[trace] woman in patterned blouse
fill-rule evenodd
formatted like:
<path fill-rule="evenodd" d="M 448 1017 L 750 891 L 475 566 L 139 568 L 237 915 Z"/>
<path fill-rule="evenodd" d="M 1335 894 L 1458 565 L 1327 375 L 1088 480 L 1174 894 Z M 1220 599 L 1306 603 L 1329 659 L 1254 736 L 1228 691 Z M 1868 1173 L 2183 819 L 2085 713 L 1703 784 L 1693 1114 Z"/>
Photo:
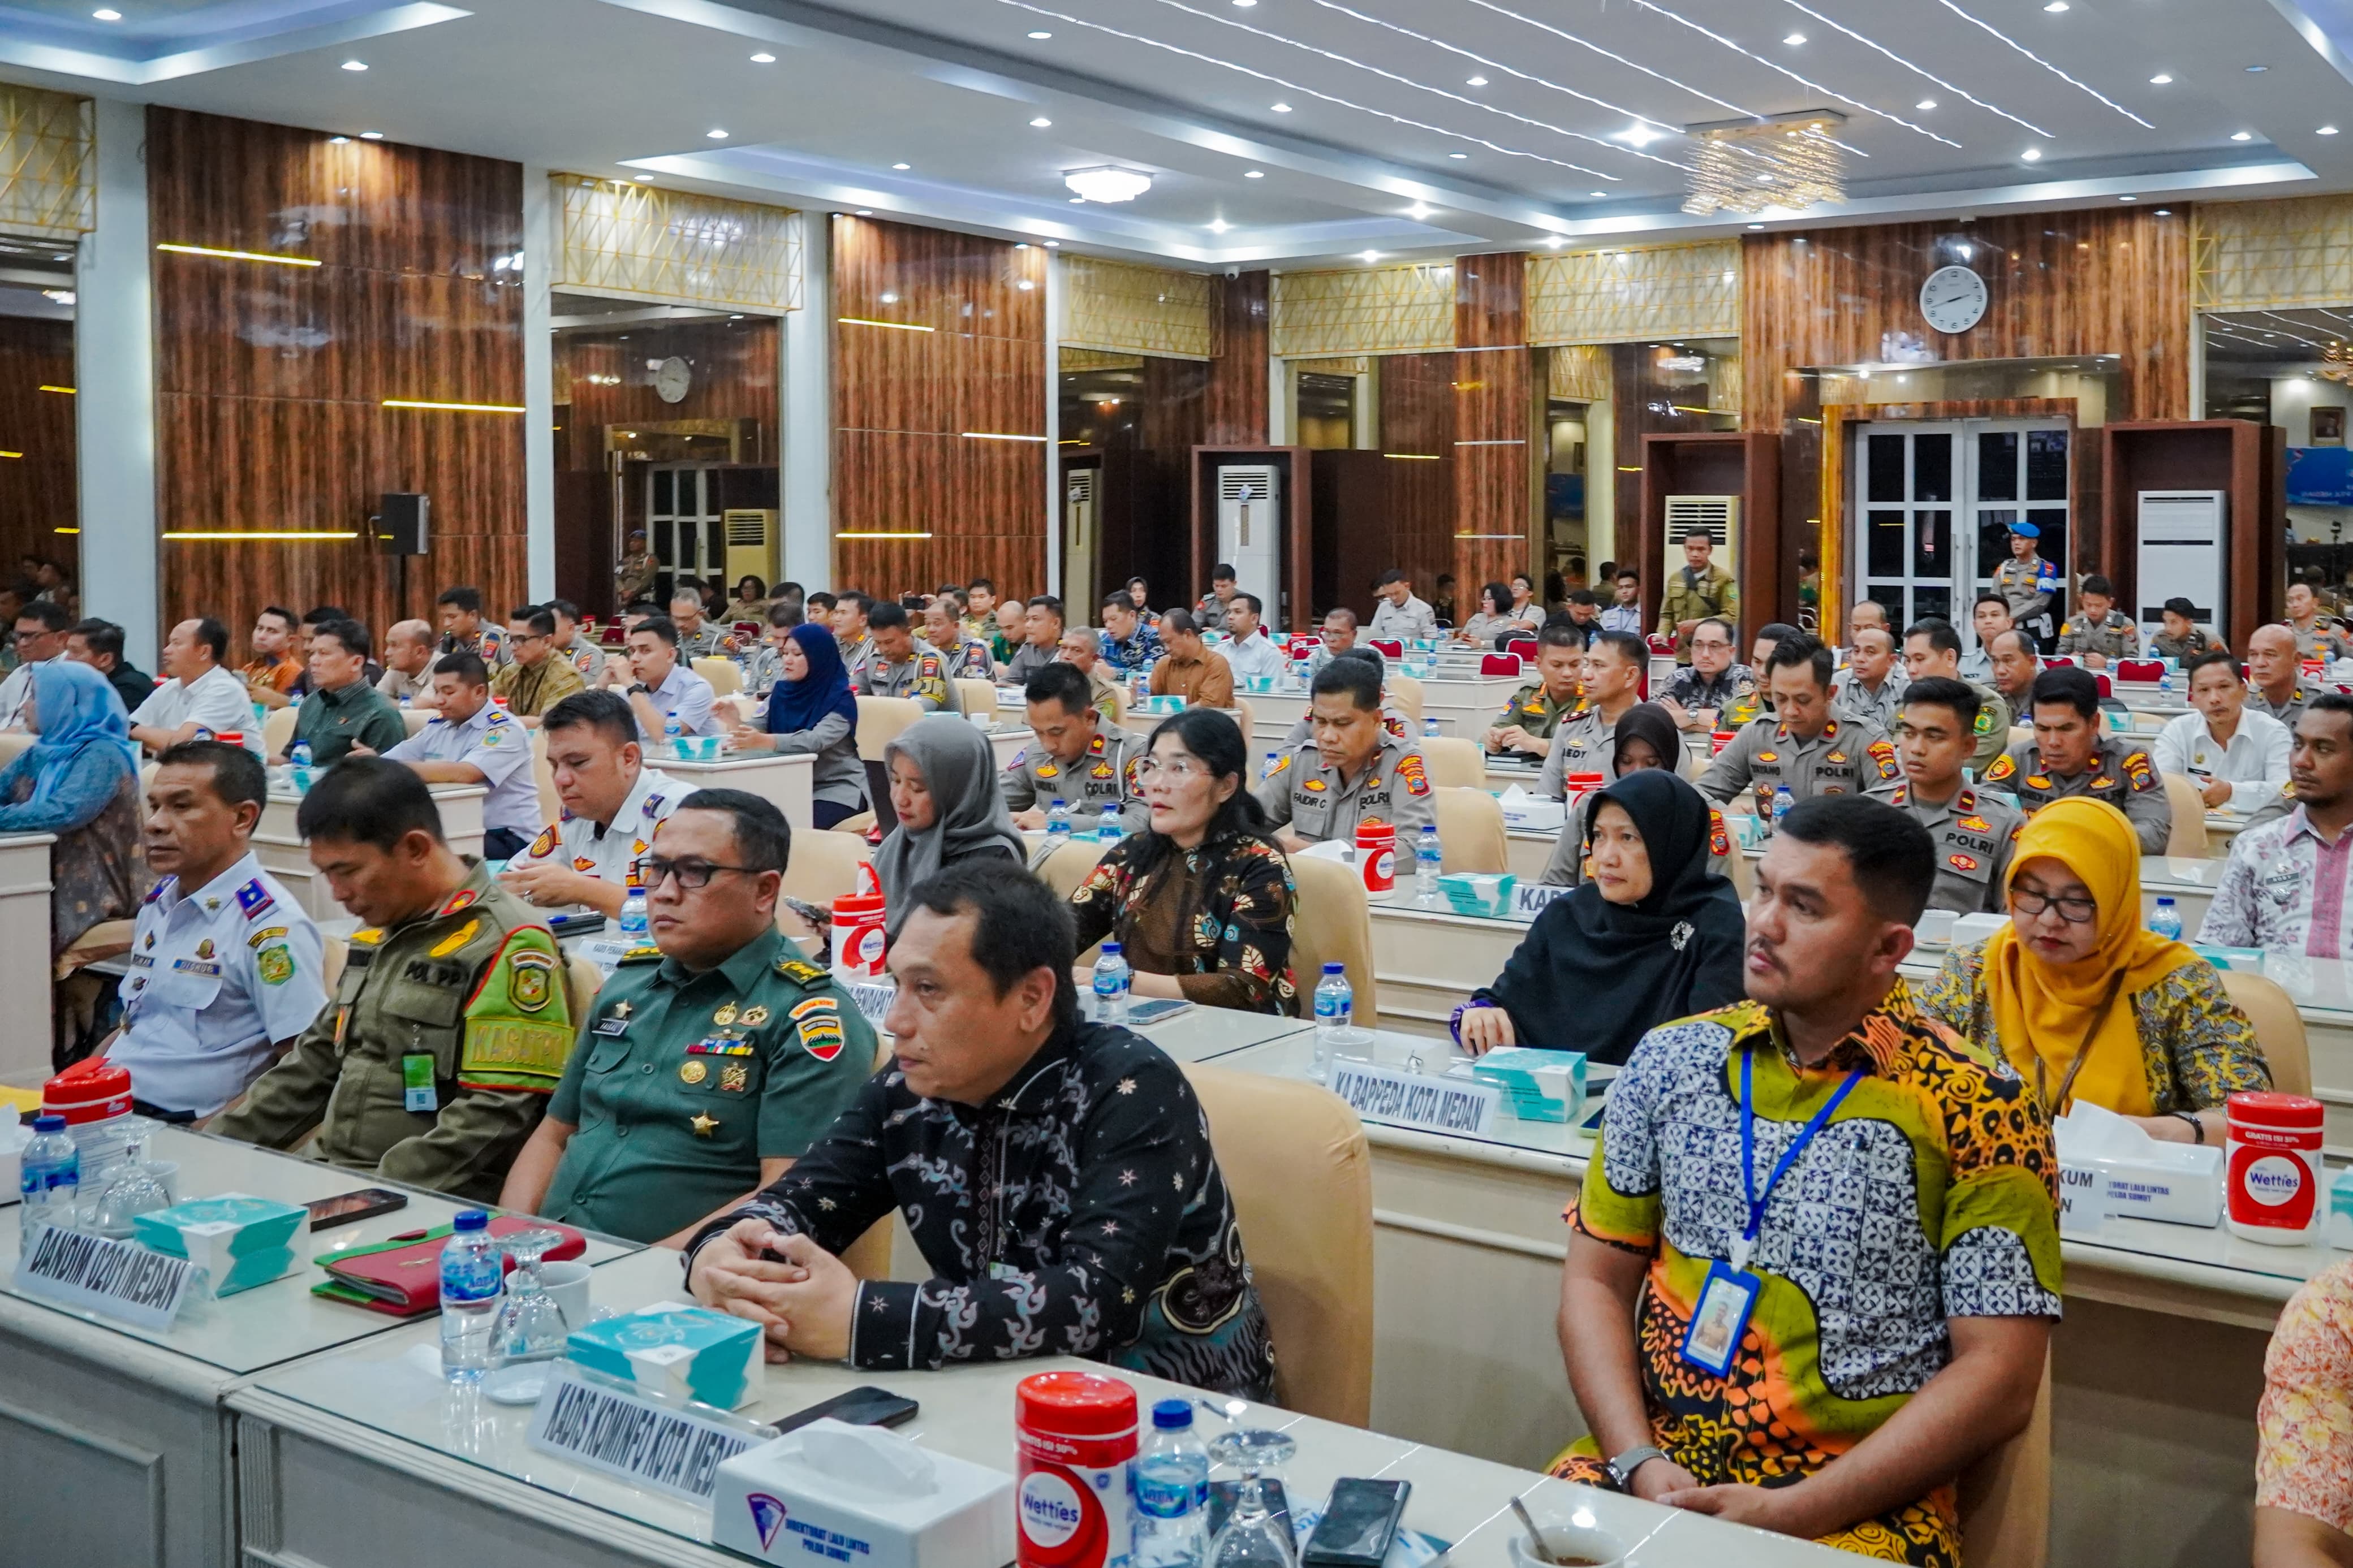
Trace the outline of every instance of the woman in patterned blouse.
<path fill-rule="evenodd" d="M 2224 992 L 2214 968 L 2189 947 L 2142 929 L 2138 841 L 2125 816 L 2103 802 L 2079 796 L 2052 803 L 2030 819 L 2017 838 L 2007 879 L 2010 923 L 1979 946 L 1956 949 L 1917 998 L 1922 1010 L 1985 1048 L 2004 1053 L 2054 1117 L 2080 1100 L 2135 1119 L 2152 1136 L 2164 1141 L 2220 1143 L 2225 1135 L 2223 1103 L 2231 1092 L 2270 1088 L 2270 1075 L 2247 1017 Z"/>
<path fill-rule="evenodd" d="M 1109 936 L 1121 942 L 1133 973 L 1133 994 L 1250 1011 L 1288 1015 L 1293 1007 L 1291 919 L 1295 897 L 1288 864 L 1264 826 L 1263 813 L 1244 784 L 1248 748 L 1232 717 L 1212 709 L 1189 709 L 1160 723 L 1137 767 L 1139 791 L 1151 809 L 1150 831 L 1123 839 L 1109 851 L 1071 898 L 1080 952 Z"/>

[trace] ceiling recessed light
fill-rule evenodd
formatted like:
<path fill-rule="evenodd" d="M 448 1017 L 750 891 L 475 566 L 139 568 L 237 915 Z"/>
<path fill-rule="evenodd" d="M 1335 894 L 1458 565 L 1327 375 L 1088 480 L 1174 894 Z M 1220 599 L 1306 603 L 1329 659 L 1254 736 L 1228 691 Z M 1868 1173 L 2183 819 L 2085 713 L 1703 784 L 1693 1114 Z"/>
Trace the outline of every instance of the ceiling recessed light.
<path fill-rule="evenodd" d="M 2245 142 L 2253 140 L 2252 132 L 2242 131 L 2232 134 L 2230 139 L 2235 142 Z"/>
<path fill-rule="evenodd" d="M 873 209 L 856 209 L 855 216 L 872 216 Z"/>
<path fill-rule="evenodd" d="M 1018 289 L 1027 291 L 1034 289 L 1034 281 L 1028 279 L 1021 279 L 1017 282 L 1016 286 Z"/>
<path fill-rule="evenodd" d="M 723 128 L 713 128 L 706 132 L 706 138 L 716 141 L 727 139 L 729 134 Z"/>
<path fill-rule="evenodd" d="M 2170 209 L 2164 209 L 2160 208 L 2154 211 L 2154 216 L 2163 217 L 2171 216 Z"/>
<path fill-rule="evenodd" d="M 899 297 L 895 292 L 886 291 L 878 296 L 879 302 L 885 304 L 892 304 L 898 301 Z"/>
<path fill-rule="evenodd" d="M 1042 129 L 1050 127 L 1052 122 L 1049 117 L 1038 116 L 1030 120 L 1029 123 L 1031 127 Z"/>
<path fill-rule="evenodd" d="M 642 174 L 635 176 L 636 183 L 651 183 L 654 178 L 651 174 Z"/>
<path fill-rule="evenodd" d="M 1292 106 L 1286 103 L 1278 102 L 1271 105 L 1271 111 L 1279 113 L 1288 113 L 1293 111 Z"/>
<path fill-rule="evenodd" d="M 1792 32 L 1785 37 L 1782 41 L 1788 46 L 1796 47 L 1804 45 L 1807 41 L 1806 36 L 1799 32 Z"/>
<path fill-rule="evenodd" d="M 1237 8 L 1250 8 L 1257 4 L 1259 0 L 1230 0 Z"/>
<path fill-rule="evenodd" d="M 2151 85 L 2168 85 L 2175 79 L 2169 73 L 2160 72 L 2148 79 Z"/>
<path fill-rule="evenodd" d="M 1211 221 L 1207 226 L 1212 233 L 1222 234 L 1228 231 L 1231 226 L 1219 217 Z"/>
<path fill-rule="evenodd" d="M 1432 209 L 1425 204 L 1417 202 L 1406 210 L 1406 216 L 1417 221 L 1426 218 L 1431 215 Z"/>
<path fill-rule="evenodd" d="M 1480 88 L 1490 84 L 1487 78 L 1475 75 L 1466 79 L 1466 85 L 1475 88 Z"/>
<path fill-rule="evenodd" d="M 1764 229 L 1766 226 L 1762 223 L 1752 223 L 1746 226 L 1751 230 L 1760 230 Z"/>
<path fill-rule="evenodd" d="M 1379 259 L 1381 252 L 1368 249 L 1361 254 L 1361 258 L 1368 265 Z"/>
<path fill-rule="evenodd" d="M 1152 176 L 1141 171 L 1114 165 L 1104 165 L 1068 171 L 1063 174 L 1064 185 L 1079 198 L 1104 203 L 1127 202 L 1148 192 L 1152 186 Z"/>
<path fill-rule="evenodd" d="M 1264 177 L 1263 171 L 1250 170 L 1244 173 L 1243 177 L 1247 179 L 1260 179 Z"/>
<path fill-rule="evenodd" d="M 331 144 L 347 144 L 350 140 L 349 136 L 338 135 L 329 139 Z"/>
<path fill-rule="evenodd" d="M 2068 0 L 2049 0 L 2042 8 L 2046 13 L 2054 14 L 2065 13 L 2071 8 Z"/>
<path fill-rule="evenodd" d="M 1045 247 L 1051 248 L 1055 248 L 1060 247 L 1060 242 L 1050 240 L 1043 242 Z"/>
<path fill-rule="evenodd" d="M 365 72 L 369 68 L 365 62 L 353 58 L 342 62 L 341 68 L 346 71 L 356 72 Z"/>
<path fill-rule="evenodd" d="M 1590 197 L 1598 199 L 1606 197 L 1608 193 L 1597 190 L 1588 193 Z"/>
<path fill-rule="evenodd" d="M 1040 29 L 1029 31 L 1027 36 L 1030 39 L 1042 41 L 1050 38 L 1054 35 L 1049 30 Z"/>
<path fill-rule="evenodd" d="M 1609 133 L 1610 139 L 1620 141 L 1639 149 L 1663 136 L 1665 132 L 1653 130 L 1647 124 L 1637 123 L 1620 132 Z"/>
<path fill-rule="evenodd" d="M 93 11 L 92 15 L 94 18 L 105 22 L 115 22 L 122 19 L 122 14 L 111 8 L 100 8 Z"/>
<path fill-rule="evenodd" d="M 1555 235 L 1547 237 L 1545 242 L 1547 248 L 1556 249 L 1566 243 L 1565 237 Z"/>
<path fill-rule="evenodd" d="M 1937 100 L 1931 99 L 1925 99 L 1915 103 L 1915 110 L 1922 111 L 1934 110 L 1937 106 Z"/>
<path fill-rule="evenodd" d="M 754 63 L 765 64 L 775 63 L 776 58 L 775 55 L 765 52 L 752 54 L 750 60 Z"/>
<path fill-rule="evenodd" d="M 378 141 L 383 139 L 385 133 L 378 131 L 364 131 L 360 133 L 361 139 L 370 141 Z"/>
<path fill-rule="evenodd" d="M 2250 74 L 2260 74 L 2268 71 L 2268 67 L 2264 65 L 2251 65 L 2245 68 L 2246 72 Z"/>
<path fill-rule="evenodd" d="M 2319 135 L 2331 136 L 2338 134 L 2338 128 L 2332 124 L 2319 127 L 2316 133 Z"/>
<path fill-rule="evenodd" d="M 2137 201 L 2137 196 L 2131 195 L 2119 195 L 2119 201 L 2125 203 L 2132 203 Z"/>
<path fill-rule="evenodd" d="M 892 163 L 892 168 L 896 171 L 904 172 L 910 170 L 913 166 L 904 161 Z"/>
<path fill-rule="evenodd" d="M 1450 160 L 1460 161 L 1467 161 L 1469 153 L 1461 152 L 1453 152 L 1449 154 Z"/>
<path fill-rule="evenodd" d="M 2029 148 L 2021 154 L 2022 161 L 2031 163 L 2040 161 L 2042 155 L 2042 150 L 2034 148 Z"/>
<path fill-rule="evenodd" d="M 1080 196 L 1073 195 L 1066 199 L 1071 205 L 1082 205 L 1086 198 Z"/>

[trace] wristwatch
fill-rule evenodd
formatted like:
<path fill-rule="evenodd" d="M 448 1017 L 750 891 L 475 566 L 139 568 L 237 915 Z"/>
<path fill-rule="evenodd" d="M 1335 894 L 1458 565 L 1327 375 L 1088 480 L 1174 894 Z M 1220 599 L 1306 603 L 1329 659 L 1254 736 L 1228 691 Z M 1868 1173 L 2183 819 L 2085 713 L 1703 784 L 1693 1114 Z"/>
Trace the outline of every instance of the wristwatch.
<path fill-rule="evenodd" d="M 1630 1494 L 1632 1478 L 1641 1466 L 1653 1459 L 1665 1458 L 1662 1450 L 1653 1446 L 1642 1445 L 1630 1448 L 1613 1458 L 1605 1460 L 1603 1467 L 1618 1490 Z"/>
<path fill-rule="evenodd" d="M 628 694 L 650 694 L 652 689 L 646 683 L 641 681 L 631 684 L 627 689 Z"/>

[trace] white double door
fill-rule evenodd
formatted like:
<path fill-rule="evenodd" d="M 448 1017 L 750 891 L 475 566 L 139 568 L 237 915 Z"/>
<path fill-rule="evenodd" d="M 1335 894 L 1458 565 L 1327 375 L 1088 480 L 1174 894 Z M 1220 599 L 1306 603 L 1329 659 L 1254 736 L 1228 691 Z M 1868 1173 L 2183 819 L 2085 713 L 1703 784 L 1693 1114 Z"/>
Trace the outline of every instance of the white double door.
<path fill-rule="evenodd" d="M 2021 521 L 2040 529 L 2039 554 L 2065 575 L 2072 557 L 2072 429 L 2066 422 L 2043 419 L 1968 419 L 1947 421 L 1877 421 L 1855 426 L 1850 498 L 1851 573 L 1857 596 L 1883 603 L 1898 630 L 1926 616 L 1939 616 L 1956 626 L 1966 646 L 1975 647 L 1971 607 L 2010 551 L 2010 528 Z M 2063 611 L 2063 594 L 2053 598 L 2053 622 Z"/>

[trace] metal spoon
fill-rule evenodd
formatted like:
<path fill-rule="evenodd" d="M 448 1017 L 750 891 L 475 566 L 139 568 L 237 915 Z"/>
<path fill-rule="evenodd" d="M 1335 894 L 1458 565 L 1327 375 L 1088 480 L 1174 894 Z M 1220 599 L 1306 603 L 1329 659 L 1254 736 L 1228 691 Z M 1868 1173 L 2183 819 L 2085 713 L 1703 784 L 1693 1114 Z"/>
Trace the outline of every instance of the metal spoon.
<path fill-rule="evenodd" d="M 1557 1563 L 1558 1559 L 1519 1497 L 1515 1496 L 1511 1500 L 1511 1507 L 1528 1531 L 1533 1545 L 1538 1557 L 1546 1563 Z"/>

